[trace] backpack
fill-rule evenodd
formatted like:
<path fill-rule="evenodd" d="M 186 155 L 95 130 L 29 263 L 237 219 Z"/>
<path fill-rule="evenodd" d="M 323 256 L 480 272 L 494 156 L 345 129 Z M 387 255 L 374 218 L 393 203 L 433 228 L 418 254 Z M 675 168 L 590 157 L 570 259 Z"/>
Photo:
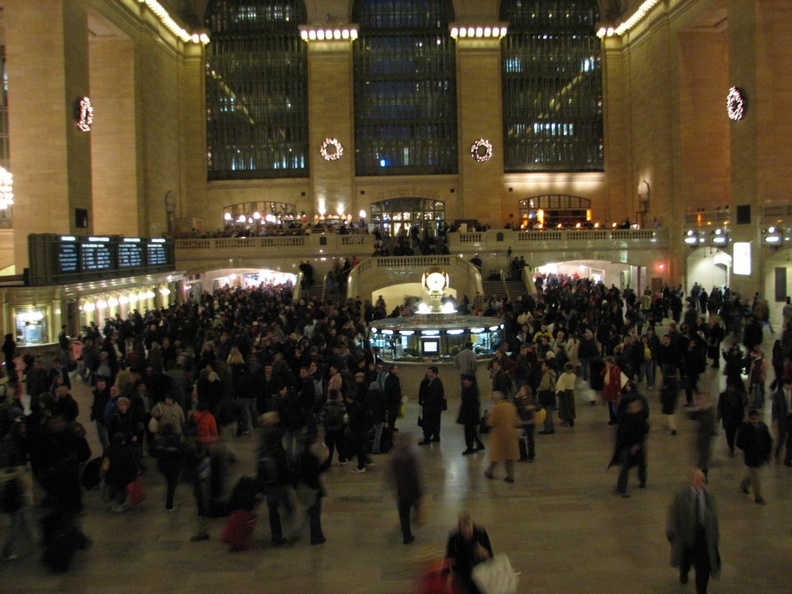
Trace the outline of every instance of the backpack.
<path fill-rule="evenodd" d="M 344 404 L 332 401 L 328 401 L 324 406 L 324 424 L 327 431 L 337 431 L 342 430 L 345 424 L 344 417 L 346 410 Z"/>
<path fill-rule="evenodd" d="M 16 474 L 12 468 L 0 475 L 0 512 L 8 514 L 12 514 L 22 509 L 24 502 L 24 488 L 20 479 Z"/>

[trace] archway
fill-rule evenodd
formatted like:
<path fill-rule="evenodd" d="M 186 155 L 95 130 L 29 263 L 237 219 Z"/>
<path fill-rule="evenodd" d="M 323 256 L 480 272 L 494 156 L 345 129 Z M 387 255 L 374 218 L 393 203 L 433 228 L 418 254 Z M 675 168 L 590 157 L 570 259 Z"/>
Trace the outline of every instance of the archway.
<path fill-rule="evenodd" d="M 713 287 L 724 287 L 729 286 L 732 266 L 732 257 L 724 251 L 719 249 L 710 247 L 711 248 L 699 248 L 692 251 L 687 258 L 687 279 L 686 294 L 694 284 L 697 283 L 708 290 Z"/>
<path fill-rule="evenodd" d="M 571 228 L 587 226 L 591 224 L 592 219 L 591 200 L 583 197 L 567 195 L 552 194 L 535 196 L 519 200 L 520 224 L 520 229 L 549 228 Z"/>
<path fill-rule="evenodd" d="M 416 225 L 430 237 L 438 236 L 438 228 L 445 220 L 445 202 L 428 198 L 408 197 L 401 197 L 372 203 L 370 207 L 372 223 L 380 228 L 383 234 L 396 237 L 400 234 L 409 234 L 412 228 Z"/>

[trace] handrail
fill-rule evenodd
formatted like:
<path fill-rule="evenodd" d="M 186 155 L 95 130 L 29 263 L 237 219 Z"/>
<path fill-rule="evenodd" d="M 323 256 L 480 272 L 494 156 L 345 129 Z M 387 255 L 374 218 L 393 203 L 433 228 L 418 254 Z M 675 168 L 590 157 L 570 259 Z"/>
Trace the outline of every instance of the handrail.
<path fill-rule="evenodd" d="M 295 285 L 292 296 L 292 302 L 296 303 L 300 301 L 302 290 L 304 277 L 304 273 L 302 271 L 298 271 L 297 277 Z"/>

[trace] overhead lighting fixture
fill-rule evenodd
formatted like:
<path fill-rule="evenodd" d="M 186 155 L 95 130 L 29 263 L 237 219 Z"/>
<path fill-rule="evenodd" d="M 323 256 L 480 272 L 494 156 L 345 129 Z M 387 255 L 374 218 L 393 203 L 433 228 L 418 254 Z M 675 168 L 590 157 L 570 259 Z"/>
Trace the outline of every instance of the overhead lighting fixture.
<path fill-rule="evenodd" d="M 152 11 L 157 17 L 161 24 L 167 28 L 171 33 L 185 43 L 192 43 L 205 45 L 209 43 L 210 39 L 207 33 L 190 33 L 175 21 L 161 4 L 158 0 L 138 0 L 138 3 L 144 5 Z"/>

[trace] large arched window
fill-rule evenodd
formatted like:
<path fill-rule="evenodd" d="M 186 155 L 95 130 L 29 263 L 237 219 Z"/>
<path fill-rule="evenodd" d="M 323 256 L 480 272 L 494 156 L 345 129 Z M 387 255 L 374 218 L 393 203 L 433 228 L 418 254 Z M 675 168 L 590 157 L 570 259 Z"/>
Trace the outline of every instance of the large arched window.
<path fill-rule="evenodd" d="M 603 132 L 600 40 L 596 37 L 595 28 L 599 15 L 597 0 L 503 0 L 500 19 L 509 23 L 509 32 L 502 42 L 502 66 L 505 160 L 505 172 L 564 171 L 601 171 L 603 167 Z"/>
<path fill-rule="evenodd" d="M 206 25 L 211 35 L 211 43 L 207 45 L 206 79 L 208 179 L 254 179 L 308 176 L 307 48 L 299 33 L 298 26 L 306 22 L 306 12 L 303 0 L 211 0 L 206 15 Z"/>
<path fill-rule="evenodd" d="M 359 36 L 354 46 L 356 174 L 360 176 L 436 174 L 453 174 L 458 171 L 457 142 L 455 47 L 448 29 L 449 22 L 454 19 L 450 0 L 356 0 L 353 11 L 353 21 L 359 24 Z"/>

